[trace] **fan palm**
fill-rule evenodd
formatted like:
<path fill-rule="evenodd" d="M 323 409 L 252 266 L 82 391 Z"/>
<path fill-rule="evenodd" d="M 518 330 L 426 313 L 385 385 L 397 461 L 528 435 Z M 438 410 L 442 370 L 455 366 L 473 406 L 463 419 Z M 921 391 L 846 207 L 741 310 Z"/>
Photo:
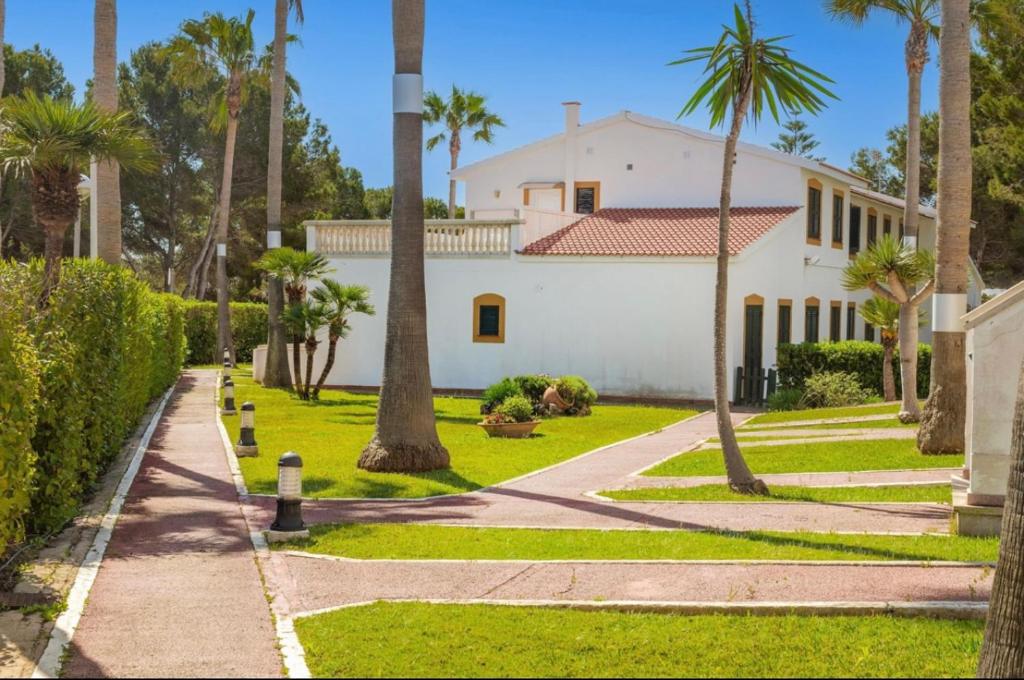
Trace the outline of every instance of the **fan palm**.
<path fill-rule="evenodd" d="M 294 381 L 296 394 L 303 400 L 310 400 L 310 386 L 312 379 L 313 362 L 316 350 L 319 344 L 316 335 L 319 329 L 328 323 L 329 313 L 327 306 L 317 302 L 304 301 L 297 303 L 291 303 L 286 306 L 281 318 L 283 324 L 294 338 L 297 357 L 299 345 L 304 345 L 306 354 L 305 378 L 303 378 L 300 362 L 296 361 Z"/>
<path fill-rule="evenodd" d="M 876 296 L 864 302 L 859 312 L 862 318 L 880 331 L 880 337 L 884 355 L 882 371 L 884 399 L 893 402 L 896 398 L 896 391 L 892 361 L 898 341 L 899 315 L 900 305 L 890 300 Z"/>
<path fill-rule="evenodd" d="M 703 62 L 707 77 L 683 108 L 679 116 L 691 114 L 704 103 L 711 114 L 711 127 L 730 121 L 729 132 L 725 138 L 720 203 L 714 329 L 715 404 L 718 429 L 730 487 L 737 492 L 765 494 L 768 490 L 763 481 L 754 478 L 741 453 L 732 424 L 729 404 L 726 356 L 726 316 L 729 260 L 728 243 L 730 223 L 731 188 L 736 149 L 743 122 L 748 119 L 755 123 L 767 112 L 778 122 L 781 109 L 792 115 L 803 112 L 815 114 L 826 106 L 825 99 L 834 96 L 827 88 L 829 78 L 792 58 L 788 49 L 782 46 L 783 37 L 763 38 L 756 37 L 749 0 L 745 15 L 738 5 L 734 5 L 734 26 L 723 26 L 723 33 L 714 45 L 688 50 L 683 58 L 673 61 L 672 65 Z"/>
<path fill-rule="evenodd" d="M 265 66 L 256 56 L 252 27 L 255 12 L 251 8 L 243 18 L 227 17 L 220 13 L 207 14 L 200 20 L 188 20 L 181 25 L 179 34 L 170 40 L 165 53 L 171 58 L 173 76 L 183 84 L 194 85 L 209 81 L 215 74 L 224 79 L 224 88 L 211 103 L 213 128 L 225 131 L 225 146 L 222 178 L 219 199 L 217 232 L 216 236 L 218 324 L 218 348 L 227 348 L 234 364 L 234 345 L 231 335 L 227 264 L 227 243 L 230 212 L 234 153 L 240 112 L 248 97 L 253 77 L 265 76 Z"/>
<path fill-rule="evenodd" d="M 318 399 L 321 390 L 335 362 L 337 343 L 347 336 L 350 328 L 349 317 L 356 313 L 375 315 L 375 308 L 369 301 L 369 287 L 358 285 L 344 285 L 332 279 L 321 279 L 322 287 L 314 290 L 311 294 L 314 300 L 326 307 L 327 311 L 326 321 L 328 328 L 328 352 L 326 361 L 312 394 L 313 400 Z"/>
<path fill-rule="evenodd" d="M 934 258 L 929 251 L 919 251 L 885 234 L 869 248 L 859 253 L 856 259 L 847 266 L 843 273 L 842 284 L 847 290 L 869 290 L 877 296 L 900 306 L 898 323 L 902 392 L 902 403 L 899 417 L 904 422 L 916 422 L 920 420 L 920 410 L 917 399 L 917 357 L 916 346 L 918 309 L 931 293 L 934 287 Z M 909 337 L 914 339 L 915 347 L 912 353 L 903 352 Z M 923 283 L 920 289 L 914 289 Z"/>
<path fill-rule="evenodd" d="M 142 131 L 134 125 L 128 113 L 103 113 L 93 103 L 76 104 L 71 101 L 40 97 L 30 91 L 23 96 L 12 96 L 4 100 L 0 116 L 0 166 L 6 171 L 30 175 L 33 209 L 37 222 L 45 233 L 45 270 L 41 299 L 44 305 L 54 287 L 59 283 L 61 259 L 66 231 L 77 217 L 80 199 L 78 191 L 82 171 L 92 160 L 115 160 L 128 170 L 151 171 L 157 168 L 158 156 L 152 144 Z"/>
<path fill-rule="evenodd" d="M 458 165 L 463 130 L 471 131 L 473 140 L 493 144 L 494 128 L 505 126 L 501 118 L 487 109 L 485 97 L 472 91 L 464 91 L 453 85 L 449 98 L 445 100 L 435 92 L 429 92 L 425 94 L 423 120 L 430 124 L 442 124 L 446 130 L 427 139 L 426 148 L 431 151 L 447 139 L 450 156 L 450 167 L 453 171 Z M 448 219 L 454 219 L 456 212 L 456 184 L 454 179 L 449 180 Z"/>
<path fill-rule="evenodd" d="M 302 0 L 275 0 L 275 24 L 272 56 L 269 143 L 267 183 L 267 250 L 281 247 L 281 212 L 283 149 L 283 126 L 285 102 L 287 92 L 286 51 L 288 41 L 287 24 L 289 12 L 294 10 L 296 19 L 300 24 L 304 19 Z M 264 385 L 272 387 L 285 387 L 289 384 L 285 330 L 279 320 L 283 307 L 283 287 L 280 279 L 272 275 L 268 279 L 268 343 L 264 376 Z"/>

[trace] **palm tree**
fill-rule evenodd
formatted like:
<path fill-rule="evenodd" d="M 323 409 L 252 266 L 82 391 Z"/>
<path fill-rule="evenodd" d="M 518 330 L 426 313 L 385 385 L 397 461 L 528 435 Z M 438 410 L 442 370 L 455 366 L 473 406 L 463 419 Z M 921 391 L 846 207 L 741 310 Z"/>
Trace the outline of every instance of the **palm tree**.
<path fill-rule="evenodd" d="M 884 354 L 882 371 L 884 399 L 888 402 L 896 401 L 896 390 L 892 362 L 898 341 L 899 316 L 900 304 L 884 298 L 876 296 L 864 302 L 860 310 L 861 317 L 867 322 L 879 330 Z"/>
<path fill-rule="evenodd" d="M 383 375 L 374 436 L 361 455 L 358 464 L 359 468 L 376 471 L 411 472 L 448 468 L 449 455 L 437 436 L 429 367 L 424 270 L 424 230 L 422 176 L 423 121 L 422 114 L 422 67 L 424 16 L 424 0 L 392 0 L 393 36 L 395 59 L 394 87 L 396 92 L 393 120 L 394 187 L 391 235 L 392 250 Z"/>
<path fill-rule="evenodd" d="M 328 353 L 324 367 L 312 394 L 314 400 L 318 399 L 321 390 L 335 362 L 337 343 L 347 336 L 350 328 L 348 320 L 350 315 L 356 313 L 375 315 L 375 308 L 369 301 L 369 287 L 358 285 L 343 285 L 332 279 L 321 279 L 322 287 L 312 291 L 312 298 L 327 308 L 326 322 L 328 326 Z"/>
<path fill-rule="evenodd" d="M 283 125 L 285 102 L 287 88 L 286 77 L 287 22 L 289 11 L 293 9 L 299 24 L 305 19 L 301 0 L 275 0 L 275 24 L 272 65 L 268 169 L 267 218 L 267 249 L 271 250 L 281 246 L 281 212 L 283 145 Z M 290 383 L 288 373 L 285 330 L 279 320 L 283 307 L 283 284 L 278 277 L 271 275 L 268 281 L 268 344 L 263 385 L 271 387 L 287 387 Z"/>
<path fill-rule="evenodd" d="M 866 250 L 860 252 L 857 257 L 843 272 L 842 283 L 847 290 L 869 290 L 877 296 L 900 306 L 898 324 L 902 391 L 902 402 L 899 417 L 902 422 L 916 422 L 920 420 L 920 410 L 917 398 L 917 345 L 918 308 L 933 291 L 934 258 L 929 251 L 919 251 L 889 235 L 885 235 Z M 915 349 L 909 353 L 903 351 L 912 340 Z M 915 291 L 916 286 L 923 283 L 922 287 Z"/>
<path fill-rule="evenodd" d="M 221 13 L 205 14 L 202 20 L 188 20 L 182 24 L 179 35 L 173 37 L 167 48 L 175 77 L 184 83 L 191 84 L 208 79 L 211 73 L 217 73 L 225 79 L 225 87 L 213 104 L 215 129 L 224 129 L 226 133 L 222 180 L 219 196 L 218 219 L 216 240 L 217 260 L 218 348 L 229 348 L 232 364 L 235 357 L 230 325 L 229 295 L 227 273 L 227 244 L 230 212 L 233 165 L 239 116 L 253 77 L 259 74 L 260 65 L 254 47 L 252 24 L 255 12 L 250 9 L 244 18 L 227 18 Z"/>
<path fill-rule="evenodd" d="M 451 93 L 447 101 L 433 91 L 427 93 L 424 99 L 424 107 L 423 120 L 430 124 L 441 123 L 446 130 L 427 139 L 426 148 L 431 151 L 447 139 L 450 155 L 450 167 L 453 171 L 458 166 L 458 159 L 461 149 L 461 138 L 463 130 L 473 133 L 472 140 L 493 143 L 494 128 L 505 126 L 501 118 L 487 110 L 485 97 L 472 91 L 464 91 L 453 85 Z M 448 219 L 454 219 L 456 214 L 456 184 L 454 179 L 449 180 Z"/>
<path fill-rule="evenodd" d="M 24 96 L 5 98 L 0 115 L 0 166 L 3 170 L 30 174 L 33 209 L 37 222 L 45 232 L 45 271 L 40 303 L 45 305 L 51 292 L 59 282 L 64 236 L 77 217 L 80 200 L 78 190 L 82 169 L 89 166 L 90 160 L 116 160 L 128 170 L 150 171 L 156 168 L 157 156 L 152 144 L 132 122 L 128 114 L 102 112 L 91 102 L 78 105 L 69 100 L 55 100 L 49 97 L 41 98 L 29 90 Z"/>
<path fill-rule="evenodd" d="M 300 399 L 309 400 L 314 356 L 319 343 L 316 336 L 318 330 L 328 322 L 329 310 L 322 303 L 305 301 L 288 304 L 281 316 L 282 323 L 293 336 L 295 351 L 295 390 Z M 306 357 L 305 380 L 302 375 L 298 349 L 301 344 L 305 347 Z"/>
<path fill-rule="evenodd" d="M 940 44 L 940 108 L 937 241 L 936 246 L 936 289 L 933 304 L 932 326 L 933 334 L 930 390 L 918 434 L 918 449 L 927 454 L 963 452 L 965 447 L 966 409 L 967 390 L 966 385 L 965 330 L 959 318 L 966 313 L 972 189 L 970 38 L 970 0 L 945 0 L 942 4 L 942 30 Z"/>
<path fill-rule="evenodd" d="M 281 281 L 287 306 L 278 317 L 283 322 L 290 308 L 305 303 L 309 280 L 326 276 L 328 268 L 327 260 L 321 254 L 295 250 L 285 247 L 266 251 L 262 257 L 255 264 L 256 268 L 266 272 L 269 276 Z M 301 394 L 301 377 L 300 372 L 301 358 L 299 345 L 304 338 L 291 333 L 293 341 L 293 368 L 292 383 L 296 385 L 296 391 Z"/>
<path fill-rule="evenodd" d="M 99 110 L 109 113 L 118 111 L 116 40 L 117 24 L 116 0 L 96 0 L 94 18 L 94 74 L 92 98 Z M 110 264 L 120 264 L 122 254 L 121 237 L 121 210 L 119 168 L 117 162 L 112 160 L 97 164 L 93 200 L 97 200 L 97 224 L 95 225 L 99 258 Z"/>
<path fill-rule="evenodd" d="M 728 243 L 730 224 L 731 188 L 737 143 L 743 123 L 748 117 L 756 124 L 766 109 L 778 123 L 780 107 L 792 115 L 802 112 L 816 113 L 826 106 L 823 97 L 836 97 L 824 85 L 832 80 L 791 58 L 787 49 L 781 46 L 782 37 L 757 38 L 749 0 L 746 4 L 746 17 L 738 5 L 734 5 L 734 27 L 723 26 L 724 31 L 716 44 L 687 51 L 687 55 L 671 64 L 704 62 L 706 78 L 682 109 L 680 116 L 691 114 L 704 102 L 711 113 L 711 127 L 718 126 L 730 118 L 730 127 L 724 143 L 723 166 L 720 201 L 714 331 L 715 404 L 718 429 L 730 487 L 740 493 L 767 494 L 767 488 L 762 480 L 754 478 L 741 453 L 732 424 L 729 404 L 726 353 L 726 318 L 729 256 Z"/>

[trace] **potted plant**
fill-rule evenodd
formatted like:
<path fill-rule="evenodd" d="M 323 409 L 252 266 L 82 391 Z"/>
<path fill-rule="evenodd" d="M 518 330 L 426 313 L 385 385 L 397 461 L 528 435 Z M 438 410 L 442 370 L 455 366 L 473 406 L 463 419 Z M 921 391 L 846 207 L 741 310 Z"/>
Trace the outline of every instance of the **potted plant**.
<path fill-rule="evenodd" d="M 478 424 L 492 437 L 523 438 L 529 437 L 540 421 L 533 416 L 533 407 L 529 399 L 520 395 L 514 395 L 507 398 Z"/>

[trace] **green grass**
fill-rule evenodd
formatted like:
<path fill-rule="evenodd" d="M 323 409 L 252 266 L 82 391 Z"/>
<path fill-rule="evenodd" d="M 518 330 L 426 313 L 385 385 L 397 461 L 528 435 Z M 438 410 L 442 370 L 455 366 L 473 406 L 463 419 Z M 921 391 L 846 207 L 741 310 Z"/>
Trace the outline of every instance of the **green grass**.
<path fill-rule="evenodd" d="M 369 473 L 356 469 L 357 458 L 373 434 L 377 396 L 330 390 L 322 393 L 320 402 L 302 402 L 284 390 L 265 389 L 252 381 L 250 371 L 236 369 L 234 377 L 237 405 L 249 400 L 256 404 L 256 436 L 260 449 L 260 457 L 240 459 L 241 469 L 251 493 L 276 493 L 277 461 L 280 454 L 291 449 L 301 454 L 304 464 L 304 493 L 312 497 L 423 497 L 470 491 L 533 471 L 614 442 L 659 429 L 694 414 L 689 410 L 619 405 L 596 405 L 590 417 L 546 419 L 537 430 L 537 436 L 522 440 L 490 438 L 478 427 L 480 402 L 475 399 L 435 398 L 435 409 L 440 438 L 451 454 L 451 470 L 416 474 Z M 233 442 L 238 440 L 239 416 L 228 416 L 222 418 Z"/>
<path fill-rule="evenodd" d="M 771 431 L 777 431 L 781 434 L 789 430 L 798 429 L 878 429 L 900 428 L 913 429 L 918 427 L 919 423 L 912 423 L 904 424 L 895 418 L 890 419 L 861 421 L 846 421 L 834 423 L 829 423 L 809 425 L 777 425 L 771 428 Z M 743 430 L 739 430 L 737 434 L 742 434 Z"/>
<path fill-rule="evenodd" d="M 918 502 L 951 503 L 951 488 L 948 483 L 928 485 L 904 485 L 865 487 L 810 487 L 769 485 L 771 496 L 752 496 L 733 493 L 726 485 L 704 485 L 693 487 L 659 488 L 604 491 L 601 495 L 620 501 L 719 501 L 742 502 L 806 502 L 829 503 L 858 502 Z"/>
<path fill-rule="evenodd" d="M 937 455 L 924 455 L 919 453 L 914 440 L 857 440 L 812 442 L 774 446 L 748 446 L 743 448 L 743 455 L 753 472 L 757 474 L 807 472 L 886 470 L 958 467 L 963 464 L 963 454 Z M 725 474 L 721 451 L 716 449 L 684 452 L 643 473 L 652 476 L 700 476 Z"/>
<path fill-rule="evenodd" d="M 298 619 L 295 626 L 314 677 L 911 677 L 973 677 L 983 634 L 984 622 L 894 618 L 885 616 L 829 617 L 713 615 L 694 616 L 487 605 L 449 605 L 418 603 L 379 603 Z"/>
<path fill-rule="evenodd" d="M 612 531 L 572 529 L 520 529 L 388 524 L 313 525 L 309 539 L 273 546 L 277 549 L 292 549 L 358 559 L 572 560 L 653 559 L 676 560 L 866 560 L 881 561 L 902 560 L 995 562 L 998 551 L 998 539 L 932 535 L 912 535 L 830 534 L 803 532 L 639 531 Z"/>
<path fill-rule="evenodd" d="M 766 435 L 745 435 L 741 432 L 736 433 L 738 442 L 752 442 L 775 441 L 790 439 L 803 439 L 832 437 L 835 435 L 827 434 L 818 434 L 804 435 L 792 434 L 787 431 L 791 428 L 778 428 L 778 434 Z M 711 437 L 706 442 L 714 444 L 720 443 L 720 437 Z"/>
<path fill-rule="evenodd" d="M 790 411 L 779 411 L 760 414 L 744 424 L 744 427 L 767 424 L 819 419 L 854 417 L 873 415 L 896 415 L 899 411 L 899 404 L 885 403 L 862 406 L 810 409 Z"/>

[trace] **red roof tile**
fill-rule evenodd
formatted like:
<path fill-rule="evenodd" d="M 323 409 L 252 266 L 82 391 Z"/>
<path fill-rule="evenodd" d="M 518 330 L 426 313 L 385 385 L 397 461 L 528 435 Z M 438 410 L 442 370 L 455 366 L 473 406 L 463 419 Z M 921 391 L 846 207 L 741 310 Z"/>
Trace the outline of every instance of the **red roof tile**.
<path fill-rule="evenodd" d="M 604 208 L 562 229 L 525 246 L 520 253 L 527 255 L 609 256 L 713 256 L 717 254 L 719 208 Z M 740 207 L 731 209 L 729 249 L 731 255 L 738 254 L 796 211 L 798 207 Z"/>

